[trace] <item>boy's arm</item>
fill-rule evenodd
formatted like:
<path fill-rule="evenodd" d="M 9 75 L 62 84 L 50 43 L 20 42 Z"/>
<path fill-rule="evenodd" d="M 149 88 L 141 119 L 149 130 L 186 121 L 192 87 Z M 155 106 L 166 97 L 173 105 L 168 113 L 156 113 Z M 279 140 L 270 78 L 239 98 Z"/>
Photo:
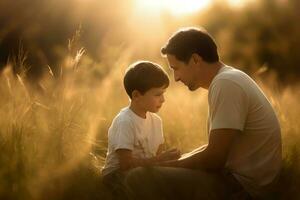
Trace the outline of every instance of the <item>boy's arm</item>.
<path fill-rule="evenodd" d="M 156 155 L 160 155 L 165 149 L 165 144 L 160 144 L 156 153 Z"/>
<path fill-rule="evenodd" d="M 175 149 L 167 150 L 169 151 L 162 152 L 153 157 L 149 158 L 133 158 L 132 153 L 132 151 L 128 149 L 120 149 L 116 150 L 116 154 L 117 153 L 120 165 L 120 169 L 123 171 L 125 171 L 131 168 L 137 167 L 142 166 L 140 167 L 147 166 L 151 166 L 155 165 L 159 162 L 176 159 L 180 157 L 180 153 L 179 150 Z M 163 151 L 163 146 L 160 146 L 157 152 L 159 153 L 159 151 Z"/>
<path fill-rule="evenodd" d="M 156 156 L 149 158 L 142 159 L 134 158 L 132 156 L 132 151 L 128 149 L 120 149 L 116 150 L 116 154 L 117 153 L 120 165 L 120 169 L 123 171 L 125 171 L 131 168 L 132 168 L 140 166 L 150 166 L 156 164 L 159 160 L 157 156 Z"/>

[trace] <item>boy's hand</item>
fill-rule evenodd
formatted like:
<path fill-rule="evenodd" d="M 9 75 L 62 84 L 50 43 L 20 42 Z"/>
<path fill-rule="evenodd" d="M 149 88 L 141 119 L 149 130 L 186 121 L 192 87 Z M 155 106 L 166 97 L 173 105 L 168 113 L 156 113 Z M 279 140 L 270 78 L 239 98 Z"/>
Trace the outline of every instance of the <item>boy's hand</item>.
<path fill-rule="evenodd" d="M 163 152 L 157 156 L 158 160 L 158 161 L 162 161 L 173 160 L 180 158 L 181 153 L 180 150 L 176 149 L 178 148 L 173 148 L 168 150 L 167 150 Z"/>

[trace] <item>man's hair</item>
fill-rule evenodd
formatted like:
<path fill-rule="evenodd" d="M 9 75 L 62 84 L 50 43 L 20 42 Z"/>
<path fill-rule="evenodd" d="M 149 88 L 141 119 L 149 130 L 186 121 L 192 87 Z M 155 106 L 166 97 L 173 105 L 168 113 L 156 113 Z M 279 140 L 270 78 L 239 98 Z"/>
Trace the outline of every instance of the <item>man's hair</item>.
<path fill-rule="evenodd" d="M 170 54 L 175 56 L 179 60 L 188 63 L 193 53 L 197 53 L 205 61 L 211 63 L 219 61 L 219 56 L 217 50 L 217 46 L 214 40 L 206 30 L 193 27 L 189 27 L 191 28 L 186 28 L 180 29 L 171 36 L 165 46 L 161 50 L 162 55 Z"/>
<path fill-rule="evenodd" d="M 169 78 L 167 74 L 158 64 L 148 61 L 139 61 L 130 65 L 128 69 L 126 71 L 123 81 L 125 89 L 129 97 L 132 98 L 132 93 L 135 89 L 136 90 L 143 94 L 152 88 L 156 88 L 164 86 L 167 87 L 169 86 Z"/>

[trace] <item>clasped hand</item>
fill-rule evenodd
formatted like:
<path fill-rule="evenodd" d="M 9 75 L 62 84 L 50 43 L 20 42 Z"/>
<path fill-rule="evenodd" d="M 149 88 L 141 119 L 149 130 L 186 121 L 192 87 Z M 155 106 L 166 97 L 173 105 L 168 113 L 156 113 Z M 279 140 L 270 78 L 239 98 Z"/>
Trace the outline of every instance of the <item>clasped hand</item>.
<path fill-rule="evenodd" d="M 158 160 L 161 161 L 174 160 L 180 158 L 181 154 L 180 150 L 177 149 L 177 148 L 173 148 L 168 150 L 162 152 L 162 153 L 158 155 Z"/>

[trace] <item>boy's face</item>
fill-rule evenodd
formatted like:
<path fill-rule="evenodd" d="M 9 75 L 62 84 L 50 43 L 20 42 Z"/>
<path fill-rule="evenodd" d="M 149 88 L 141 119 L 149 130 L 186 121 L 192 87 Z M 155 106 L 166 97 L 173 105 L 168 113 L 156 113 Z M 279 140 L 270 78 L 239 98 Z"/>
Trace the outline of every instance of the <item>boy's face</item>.
<path fill-rule="evenodd" d="M 136 99 L 140 107 L 147 112 L 147 111 L 155 113 L 158 112 L 165 100 L 164 98 L 164 94 L 166 90 L 166 87 L 164 86 L 157 88 L 152 88 L 144 93 L 143 96 L 141 93 Z"/>

